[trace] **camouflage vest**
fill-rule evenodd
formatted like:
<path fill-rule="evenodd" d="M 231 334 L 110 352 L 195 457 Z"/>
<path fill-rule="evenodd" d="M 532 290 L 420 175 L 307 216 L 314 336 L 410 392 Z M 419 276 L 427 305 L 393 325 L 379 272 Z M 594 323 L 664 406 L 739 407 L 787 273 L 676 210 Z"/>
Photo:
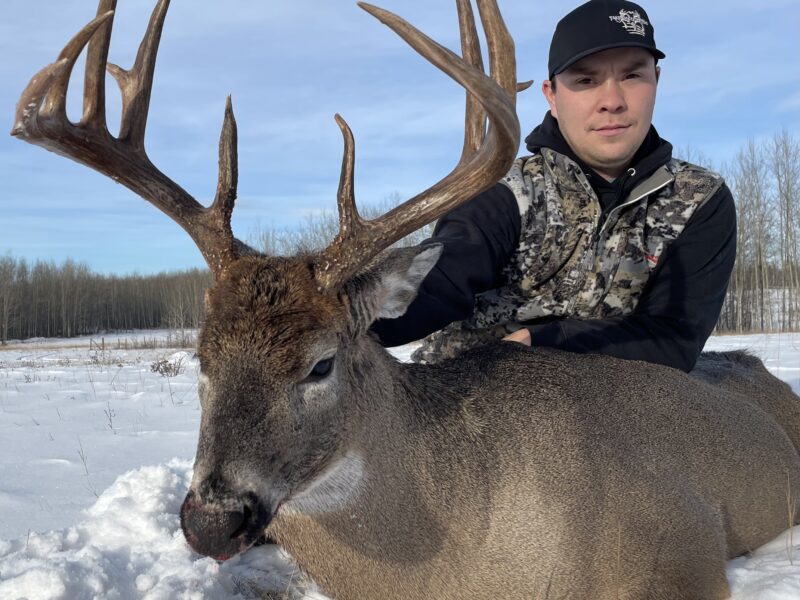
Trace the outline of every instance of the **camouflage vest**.
<path fill-rule="evenodd" d="M 579 166 L 566 156 L 545 148 L 533 156 L 518 159 L 502 182 L 513 192 L 518 202 L 521 216 L 521 231 L 518 247 L 504 271 L 505 285 L 477 296 L 472 318 L 450 325 L 425 339 L 412 358 L 420 362 L 436 362 L 471 348 L 497 340 L 525 325 L 546 317 L 605 318 L 628 314 L 633 311 L 652 272 L 666 248 L 678 237 L 695 211 L 714 195 L 723 182 L 721 177 L 695 165 L 673 159 L 640 184 L 600 222 L 601 208 L 596 194 Z"/>

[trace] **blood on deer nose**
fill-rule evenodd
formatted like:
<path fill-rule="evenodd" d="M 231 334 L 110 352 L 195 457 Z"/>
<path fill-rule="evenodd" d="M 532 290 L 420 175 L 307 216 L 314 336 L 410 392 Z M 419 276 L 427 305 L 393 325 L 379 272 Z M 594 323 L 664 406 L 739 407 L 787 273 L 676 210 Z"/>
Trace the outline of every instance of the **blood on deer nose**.
<path fill-rule="evenodd" d="M 190 491 L 183 502 L 180 513 L 181 525 L 185 538 L 195 552 L 220 560 L 225 560 L 246 550 L 255 543 L 269 523 L 270 515 L 254 494 L 248 493 L 239 498 L 231 498 L 222 503 L 216 502 L 206 504 L 199 500 L 194 491 Z"/>

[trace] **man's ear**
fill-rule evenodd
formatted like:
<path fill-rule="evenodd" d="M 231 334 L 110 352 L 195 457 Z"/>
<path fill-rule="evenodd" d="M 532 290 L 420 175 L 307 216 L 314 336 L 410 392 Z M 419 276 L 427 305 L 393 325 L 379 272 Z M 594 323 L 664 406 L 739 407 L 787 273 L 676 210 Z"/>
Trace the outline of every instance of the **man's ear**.
<path fill-rule="evenodd" d="M 553 117 L 557 119 L 557 109 L 555 103 L 555 92 L 553 84 L 550 80 L 545 80 L 542 84 L 541 90 L 550 108 L 550 112 Z"/>
<path fill-rule="evenodd" d="M 350 301 L 354 326 L 358 332 L 363 332 L 377 319 L 390 319 L 402 316 L 414 299 L 421 283 L 435 265 L 441 255 L 443 248 L 442 244 L 431 243 L 412 247 L 391 249 L 379 255 L 360 273 L 345 284 L 345 291 Z"/>

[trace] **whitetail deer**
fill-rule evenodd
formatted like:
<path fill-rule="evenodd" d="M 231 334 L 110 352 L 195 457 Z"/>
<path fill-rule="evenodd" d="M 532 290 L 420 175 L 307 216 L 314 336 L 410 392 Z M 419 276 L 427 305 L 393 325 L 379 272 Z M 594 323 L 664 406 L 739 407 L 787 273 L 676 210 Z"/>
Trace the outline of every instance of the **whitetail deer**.
<path fill-rule="evenodd" d="M 738 354 L 705 356 L 692 376 L 661 366 L 501 343 L 471 351 L 435 366 L 397 363 L 367 331 L 374 319 L 402 314 L 441 251 L 436 245 L 386 251 L 395 241 L 493 184 L 510 166 L 518 146 L 519 128 L 514 106 L 516 81 L 513 45 L 494 0 L 477 0 L 489 47 L 491 77 L 484 75 L 470 1 L 458 0 L 464 59 L 439 46 L 395 15 L 366 4 L 361 5 L 468 90 L 465 144 L 459 165 L 439 183 L 381 218 L 364 222 L 357 213 L 353 194 L 354 142 L 348 126 L 337 116 L 346 144 L 338 200 L 341 230 L 331 245 L 320 253 L 286 258 L 261 256 L 234 238 L 230 225 L 237 181 L 235 124 L 229 100 L 220 145 L 220 173 L 215 203 L 206 210 L 149 162 L 143 144 L 155 56 L 169 0 L 159 0 L 132 71 L 106 63 L 115 0 L 101 0 L 98 15 L 65 47 L 58 60 L 37 74 L 20 99 L 13 135 L 62 154 L 113 177 L 172 217 L 196 242 L 214 275 L 200 341 L 202 419 L 192 487 L 182 507 L 182 526 L 189 544 L 199 553 L 223 559 L 248 549 L 267 531 L 327 593 L 338 599 L 548 598 L 589 599 L 715 599 L 729 596 L 724 561 L 762 544 L 795 522 L 794 500 L 800 497 L 800 400 L 755 359 Z M 65 114 L 66 89 L 74 62 L 88 43 L 83 119 L 74 125 Z M 104 120 L 104 70 L 109 69 L 123 89 L 121 134 L 112 137 Z"/>

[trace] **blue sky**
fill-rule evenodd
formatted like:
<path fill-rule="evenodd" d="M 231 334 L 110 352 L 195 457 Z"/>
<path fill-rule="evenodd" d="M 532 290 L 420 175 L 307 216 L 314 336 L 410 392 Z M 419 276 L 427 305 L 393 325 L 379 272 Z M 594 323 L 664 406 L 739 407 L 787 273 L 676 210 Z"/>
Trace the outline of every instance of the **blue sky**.
<path fill-rule="evenodd" d="M 245 240 L 260 227 L 293 227 L 308 215 L 334 209 L 343 142 L 332 116 L 338 111 L 348 120 L 356 135 L 356 194 L 360 204 L 378 203 L 395 194 L 409 198 L 445 175 L 460 155 L 464 95 L 459 87 L 409 49 L 400 39 L 349 0 L 173 0 L 167 19 L 157 67 L 147 139 L 148 153 L 154 164 L 205 204 L 213 197 L 217 174 L 217 145 L 226 94 L 232 94 L 239 128 L 239 198 L 233 220 L 235 235 Z M 800 3 L 796 0 L 651 0 L 645 7 L 656 30 L 656 43 L 665 53 L 654 122 L 660 133 L 678 148 L 691 147 L 719 162 L 730 160 L 748 138 L 766 139 L 782 128 L 800 135 Z M 126 189 L 81 165 L 0 134 L 0 254 L 60 261 L 68 257 L 85 262 L 98 272 L 145 273 L 203 265 L 199 252 L 179 226 Z M 53 61 L 66 41 L 95 15 L 90 0 L 4 0 L 0 28 L 0 106 L 8 132 L 19 94 L 36 70 Z M 537 81 L 517 102 L 524 135 L 540 121 L 547 107 L 538 88 L 546 74 L 548 45 L 557 20 L 579 3 L 571 0 L 500 0 L 500 6 L 517 44 L 519 78 Z M 451 0 L 375 0 L 451 48 L 459 47 L 455 3 Z M 110 60 L 130 67 L 153 4 L 142 0 L 119 0 Z M 71 117 L 78 118 L 81 84 L 77 80 L 70 96 Z M 112 127 L 120 110 L 115 87 L 109 86 Z"/>

